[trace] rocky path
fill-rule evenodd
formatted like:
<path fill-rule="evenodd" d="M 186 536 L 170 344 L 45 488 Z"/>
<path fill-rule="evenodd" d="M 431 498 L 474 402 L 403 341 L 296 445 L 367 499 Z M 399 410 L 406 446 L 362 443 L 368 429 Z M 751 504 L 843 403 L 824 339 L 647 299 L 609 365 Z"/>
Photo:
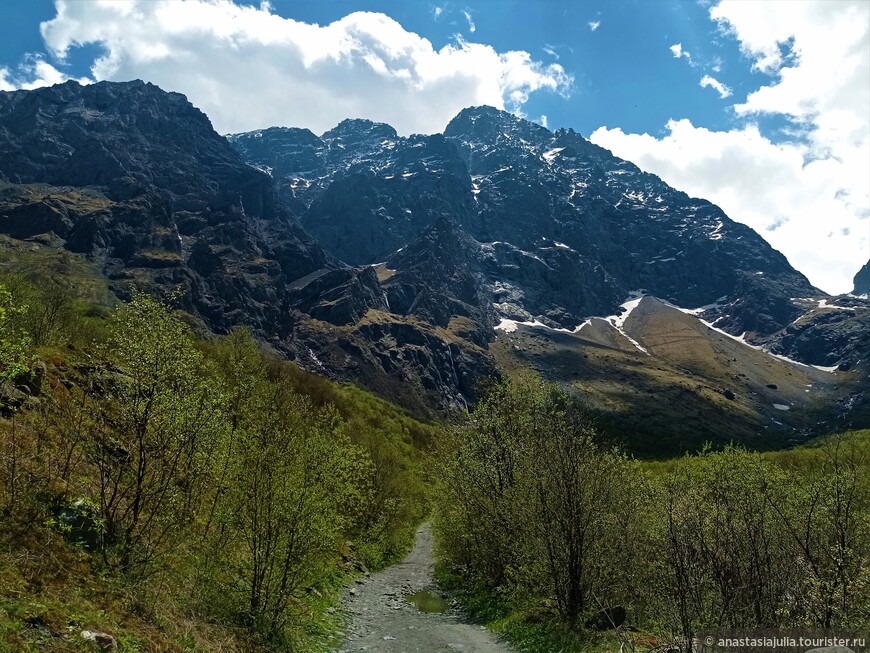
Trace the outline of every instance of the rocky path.
<path fill-rule="evenodd" d="M 405 598 L 419 592 L 421 597 L 437 605 L 439 601 L 433 575 L 433 536 L 427 523 L 418 529 L 415 549 L 401 562 L 358 582 L 348 593 L 346 607 L 350 620 L 346 640 L 340 649 L 341 653 L 354 653 L 358 651 L 393 653 L 431 653 L 452 652 L 475 653 L 510 653 L 511 649 L 483 627 L 469 623 L 458 609 L 447 605 L 445 612 L 423 612 Z"/>

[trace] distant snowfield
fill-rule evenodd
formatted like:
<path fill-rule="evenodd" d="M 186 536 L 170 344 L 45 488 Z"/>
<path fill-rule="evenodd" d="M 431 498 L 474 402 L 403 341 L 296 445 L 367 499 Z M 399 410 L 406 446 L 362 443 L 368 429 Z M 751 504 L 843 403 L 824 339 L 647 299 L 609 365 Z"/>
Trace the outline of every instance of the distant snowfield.
<path fill-rule="evenodd" d="M 543 328 L 552 331 L 576 335 L 586 326 L 590 324 L 592 319 L 599 319 L 607 322 L 616 329 L 640 351 L 647 355 L 650 355 L 648 350 L 641 345 L 624 331 L 623 326 L 630 313 L 639 305 L 644 296 L 638 291 L 633 291 L 621 306 L 623 310 L 622 314 L 603 317 L 593 316 L 585 320 L 579 325 L 573 329 L 551 327 L 537 320 L 531 321 L 520 321 L 503 318 L 494 329 L 507 333 L 513 333 L 520 326 Z"/>
<path fill-rule="evenodd" d="M 518 326 L 522 326 L 542 328 L 548 330 L 571 334 L 576 334 L 582 326 L 588 323 L 588 320 L 573 330 L 562 328 L 557 328 L 551 327 L 537 320 L 531 321 L 521 321 L 502 318 L 498 325 L 493 328 L 506 333 L 512 333 L 516 331 Z"/>
<path fill-rule="evenodd" d="M 830 309 L 850 311 L 854 312 L 857 310 L 853 307 L 848 307 L 836 305 L 828 304 L 828 299 L 823 299 L 818 301 L 818 309 Z"/>
<path fill-rule="evenodd" d="M 641 345 L 626 332 L 623 328 L 626 320 L 643 299 L 644 295 L 639 290 L 630 292 L 628 299 L 620 306 L 622 311 L 619 315 L 609 316 L 602 318 L 607 321 L 613 326 L 640 351 L 649 356 L 649 351 Z"/>

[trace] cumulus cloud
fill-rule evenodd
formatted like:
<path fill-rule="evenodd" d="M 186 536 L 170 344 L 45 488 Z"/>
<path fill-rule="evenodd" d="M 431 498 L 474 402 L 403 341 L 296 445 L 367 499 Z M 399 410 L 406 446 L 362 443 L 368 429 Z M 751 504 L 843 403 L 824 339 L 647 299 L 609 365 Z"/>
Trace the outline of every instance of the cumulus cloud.
<path fill-rule="evenodd" d="M 468 24 L 469 31 L 473 34 L 476 30 L 476 26 L 471 15 L 469 11 L 463 10 L 462 12 Z"/>
<path fill-rule="evenodd" d="M 734 112 L 750 121 L 756 116 L 770 115 L 790 120 L 789 140 L 780 143 L 762 134 L 752 121 L 738 129 L 717 132 L 698 127 L 687 120 L 671 120 L 666 135 L 661 138 L 602 127 L 591 136 L 593 141 L 655 173 L 676 187 L 719 204 L 729 216 L 754 228 L 824 291 L 835 293 L 850 291 L 852 277 L 870 255 L 870 91 L 870 5 L 862 0 L 849 1 L 819 0 L 797 3 L 779 3 L 724 0 L 710 10 L 711 18 L 736 39 L 756 70 L 769 73 L 771 81 L 750 93 L 744 102 L 734 105 Z M 673 51 L 676 58 L 685 54 L 681 47 Z"/>
<path fill-rule="evenodd" d="M 591 21 L 587 23 L 591 31 L 596 31 L 600 26 L 600 21 Z"/>
<path fill-rule="evenodd" d="M 346 117 L 363 117 L 390 123 L 402 133 L 440 131 L 459 110 L 470 105 L 487 104 L 519 113 L 531 94 L 540 90 L 568 94 L 573 80 L 559 64 L 539 62 L 523 51 L 498 52 L 491 46 L 458 39 L 436 51 L 430 41 L 404 29 L 398 22 L 380 13 L 357 12 L 324 26 L 279 17 L 267 3 L 257 7 L 236 5 L 229 0 L 135 0 L 128 2 L 79 2 L 56 0 L 57 16 L 41 25 L 42 36 L 51 53 L 62 61 L 75 46 L 99 44 L 105 53 L 94 61 L 91 72 L 96 80 L 146 79 L 166 89 L 180 91 L 210 116 L 219 132 L 236 132 L 274 125 L 305 126 L 320 134 Z"/>
<path fill-rule="evenodd" d="M 721 206 L 730 217 L 755 229 L 819 287 L 831 293 L 851 291 L 851 278 L 867 258 L 870 221 L 866 204 L 861 208 L 846 189 L 861 186 L 860 177 L 870 178 L 867 161 L 850 171 L 840 162 L 828 158 L 806 162 L 807 146 L 793 143 L 774 143 L 763 136 L 754 124 L 738 130 L 716 132 L 694 126 L 688 119 L 668 122 L 666 136 L 658 138 L 649 135 L 627 134 L 619 129 L 600 128 L 590 137 L 594 142 L 660 176 L 670 184 L 694 196 L 706 198 Z M 843 229 L 853 231 L 861 236 L 843 234 Z"/>
<path fill-rule="evenodd" d="M 0 91 L 11 91 L 17 88 L 9 79 L 10 73 L 8 69 L 4 67 L 0 67 Z"/>
<path fill-rule="evenodd" d="M 749 94 L 744 102 L 733 107 L 739 115 L 781 114 L 791 118 L 813 145 L 814 153 L 848 158 L 855 145 L 861 142 L 866 147 L 870 138 L 870 28 L 870 4 L 862 0 L 840 1 L 818 1 L 795 4 L 786 10 L 776 11 L 777 3 L 752 5 L 741 2 L 723 2 L 711 11 L 711 16 L 739 39 L 743 50 L 760 70 L 778 74 L 776 81 Z M 791 42 L 791 57 L 784 56 L 783 50 Z"/>
<path fill-rule="evenodd" d="M 710 87 L 717 91 L 721 99 L 723 99 L 732 95 L 732 89 L 726 85 L 709 75 L 704 75 L 700 81 L 700 87 Z"/>

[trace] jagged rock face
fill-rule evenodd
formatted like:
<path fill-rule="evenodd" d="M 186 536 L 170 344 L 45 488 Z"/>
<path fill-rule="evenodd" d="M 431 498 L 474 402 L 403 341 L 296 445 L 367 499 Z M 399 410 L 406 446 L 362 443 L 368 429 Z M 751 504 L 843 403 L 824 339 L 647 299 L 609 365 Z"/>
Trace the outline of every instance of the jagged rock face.
<path fill-rule="evenodd" d="M 478 310 L 491 303 L 500 317 L 540 321 L 551 326 L 573 328 L 590 315 L 610 315 L 630 291 L 641 289 L 685 307 L 700 307 L 720 300 L 712 318 L 731 333 L 772 334 L 801 315 L 789 298 L 820 294 L 754 231 L 729 219 L 719 208 L 704 200 L 693 199 L 568 130 L 552 131 L 489 106 L 463 110 L 447 127 L 443 136 L 401 138 L 387 125 L 349 119 L 319 138 L 305 130 L 272 129 L 229 137 L 250 163 L 271 171 L 288 201 L 303 211 L 301 222 L 330 252 L 351 264 L 381 263 L 415 239 L 430 223 L 449 218 L 477 242 L 478 248 L 456 247 L 474 259 L 457 263 L 481 276 Z M 453 298 L 463 290 L 462 281 L 448 287 L 440 283 L 440 296 Z"/>
<path fill-rule="evenodd" d="M 491 355 L 484 349 L 471 344 L 460 336 L 453 337 L 442 329 L 433 329 L 420 322 L 377 311 L 369 311 L 364 319 L 351 326 L 336 328 L 318 322 L 302 321 L 294 329 L 291 347 L 295 358 L 309 369 L 343 380 L 351 380 L 402 405 L 420 415 L 432 417 L 435 409 L 442 411 L 465 408 L 475 397 L 479 381 L 497 373 Z"/>
<path fill-rule="evenodd" d="M 480 245 L 461 231 L 454 222 L 443 219 L 427 228 L 419 238 L 392 256 L 386 263 L 387 269 L 397 272 L 384 282 L 391 310 L 399 314 L 415 316 L 442 327 L 447 327 L 452 317 L 467 317 L 484 327 L 489 324 L 492 312 L 487 301 L 484 276 L 481 272 L 482 250 Z"/>
<path fill-rule="evenodd" d="M 310 275 L 292 284 L 293 306 L 320 322 L 304 321 L 293 332 L 294 355 L 314 370 L 331 371 L 339 378 L 357 381 L 423 415 L 430 415 L 433 405 L 443 409 L 465 408 L 474 397 L 479 380 L 498 374 L 487 346 L 494 336 L 490 325 L 493 317 L 483 276 L 477 266 L 479 245 L 451 221 L 442 218 L 425 229 L 418 238 L 381 265 Z"/>
<path fill-rule="evenodd" d="M 422 229 L 442 217 L 458 218 L 472 211 L 468 173 L 455 148 L 440 135 L 400 138 L 390 126 L 365 120 L 346 120 L 319 138 L 309 131 L 277 128 L 231 136 L 230 140 L 250 163 L 270 172 L 277 180 L 288 203 L 300 212 L 303 227 L 337 257 L 353 265 L 381 262 L 420 233 Z"/>
<path fill-rule="evenodd" d="M 422 413 L 463 405 L 479 377 L 493 372 L 491 359 L 483 348 L 462 338 L 467 333 L 484 345 L 491 334 L 485 315 L 473 327 L 458 328 L 447 315 L 444 329 L 417 309 L 393 316 L 389 311 L 387 292 L 372 267 L 352 268 L 325 253 L 297 222 L 292 210 L 307 211 L 312 227 L 365 256 L 386 255 L 442 214 L 452 214 L 471 198 L 450 185 L 468 176 L 454 147 L 441 136 L 399 139 L 391 127 L 350 120 L 320 138 L 304 130 L 270 130 L 269 160 L 258 170 L 245 162 L 227 140 L 215 133 L 207 117 L 181 96 L 141 82 L 84 86 L 71 82 L 49 88 L 0 94 L 0 233 L 78 252 L 98 261 L 116 294 L 127 297 L 135 286 L 159 294 L 181 291 L 181 305 L 219 333 L 241 324 L 252 326 L 257 336 L 314 370 L 337 379 L 360 382 Z M 384 214 L 382 225 L 394 240 L 366 237 L 365 228 L 336 230 L 337 216 L 346 216 L 357 205 L 373 206 L 393 192 L 368 186 L 361 198 L 353 194 L 369 168 L 359 159 L 376 143 L 398 169 L 406 161 L 423 177 L 453 176 L 437 193 L 411 179 L 400 209 L 394 202 Z M 313 178 L 330 173 L 330 189 L 312 183 L 308 192 L 279 192 L 269 170 L 300 169 Z M 419 293 L 425 283 L 402 272 L 403 284 Z M 259 139 L 242 139 L 256 154 Z M 416 207 L 417 215 L 405 211 L 404 202 Z"/>
<path fill-rule="evenodd" d="M 131 283 L 159 290 L 182 287 L 184 306 L 203 317 L 211 328 L 223 331 L 242 321 L 275 335 L 289 331 L 283 287 L 292 280 L 324 267 L 339 267 L 292 219 L 291 214 L 277 200 L 270 176 L 250 167 L 212 127 L 207 117 L 181 96 L 139 81 L 82 86 L 74 82 L 36 90 L 0 93 L 0 178 L 6 182 L 0 190 L 0 231 L 21 239 L 50 232 L 63 240 L 65 248 L 100 259 L 118 294 L 128 293 Z"/>
<path fill-rule="evenodd" d="M 377 361 L 352 372 L 372 387 L 389 387 L 392 397 L 421 384 L 447 395 L 452 386 L 470 393 L 473 385 L 461 379 L 477 379 L 492 368 L 489 352 L 502 350 L 493 327 L 505 319 L 571 330 L 584 322 L 583 340 L 605 323 L 588 317 L 613 315 L 630 292 L 639 290 L 695 312 L 707 322 L 766 350 L 811 364 L 855 369 L 869 352 L 865 305 L 823 309 L 825 296 L 752 230 L 731 220 L 714 204 L 690 197 L 568 130 L 552 131 L 486 106 L 462 110 L 441 136 L 401 138 L 388 126 L 365 121 L 346 121 L 320 138 L 304 130 L 273 129 L 230 137 L 249 162 L 272 173 L 286 200 L 301 213 L 301 221 L 332 254 L 354 264 L 374 267 L 385 302 L 362 317 L 349 298 L 326 306 L 340 306 L 354 326 L 310 347 L 318 361 Z M 548 373 L 562 368 L 533 359 L 525 362 L 547 376 L 561 381 L 593 383 L 602 370 L 578 366 L 593 379 Z M 611 350 L 636 349 L 630 340 L 608 331 L 596 345 Z M 428 324 L 443 338 L 422 344 L 407 331 L 407 325 Z M 530 351 L 551 337 L 569 338 L 563 332 L 542 332 L 540 337 L 529 335 Z M 727 387 L 733 373 L 717 368 L 710 375 Z M 616 404 L 631 395 L 606 384 Z M 755 352 L 751 368 L 762 366 L 767 354 Z M 311 343 L 318 338 L 309 331 L 298 340 Z M 404 380 L 397 386 L 390 375 L 400 375 Z M 459 347 L 444 349 L 445 340 Z M 423 380 L 412 376 L 426 369 Z"/>
<path fill-rule="evenodd" d="M 807 307 L 804 314 L 772 338 L 769 343 L 774 352 L 809 364 L 829 367 L 838 365 L 844 370 L 852 368 L 870 355 L 870 301 L 855 296 L 844 295 L 823 300 L 803 300 Z"/>
<path fill-rule="evenodd" d="M 718 207 L 704 200 L 694 199 L 567 129 L 554 132 L 491 108 L 482 107 L 464 110 L 448 125 L 444 135 L 460 148 L 471 172 L 476 209 L 470 222 L 462 223 L 473 237 L 483 242 L 508 242 L 524 254 L 525 268 L 547 267 L 566 283 L 550 283 L 548 295 L 522 306 L 531 314 L 565 327 L 575 326 L 584 315 L 598 315 L 623 300 L 630 290 L 642 289 L 684 307 L 700 307 L 726 296 L 732 304 L 722 309 L 723 327 L 732 332 L 755 331 L 768 334 L 786 325 L 801 313 L 787 301 L 792 297 L 819 293 L 754 231 L 729 219 Z M 512 284 L 526 294 L 542 285 L 536 282 Z M 577 288 L 585 289 L 585 296 L 577 297 Z"/>
<path fill-rule="evenodd" d="M 349 268 L 331 270 L 321 269 L 296 281 L 290 285 L 290 306 L 316 319 L 335 325 L 343 325 L 354 324 L 364 317 L 369 309 L 388 311 L 387 302 L 379 285 L 374 269 L 368 267 L 360 270 Z"/>
<path fill-rule="evenodd" d="M 870 295 L 870 261 L 868 261 L 856 274 L 854 278 L 854 284 L 853 295 Z"/>
<path fill-rule="evenodd" d="M 690 198 L 569 131 L 553 131 L 485 106 L 462 111 L 442 135 L 399 137 L 389 125 L 349 119 L 319 137 L 304 129 L 274 128 L 224 139 L 214 132 L 207 117 L 180 96 L 140 82 L 81 85 L 71 82 L 38 91 L 0 92 L 0 232 L 46 246 L 62 246 L 98 261 L 116 292 L 123 296 L 136 286 L 160 293 L 181 289 L 183 306 L 219 333 L 239 324 L 251 325 L 260 338 L 313 370 L 338 379 L 358 382 L 422 413 L 465 405 L 479 380 L 496 372 L 490 350 L 500 319 L 527 320 L 572 329 L 589 316 L 613 314 L 629 292 L 638 288 L 684 307 L 708 306 L 703 317 L 734 334 L 746 333 L 786 352 L 828 363 L 833 355 L 845 361 L 864 343 L 854 322 L 813 315 L 805 322 L 796 321 L 808 308 L 793 300 L 821 294 L 755 233 L 731 221 L 714 205 Z"/>
<path fill-rule="evenodd" d="M 231 194 L 240 198 L 247 215 L 258 216 L 269 211 L 272 201 L 271 184 L 267 177 L 245 165 L 223 138 L 214 131 L 208 118 L 179 93 L 166 93 L 153 85 L 136 81 L 122 84 L 102 83 L 86 86 L 72 82 L 41 89 L 0 94 L 0 178 L 17 184 L 43 183 L 59 186 L 106 186 L 109 199 L 121 201 L 155 188 L 177 197 L 193 194 L 202 202 L 225 203 Z"/>

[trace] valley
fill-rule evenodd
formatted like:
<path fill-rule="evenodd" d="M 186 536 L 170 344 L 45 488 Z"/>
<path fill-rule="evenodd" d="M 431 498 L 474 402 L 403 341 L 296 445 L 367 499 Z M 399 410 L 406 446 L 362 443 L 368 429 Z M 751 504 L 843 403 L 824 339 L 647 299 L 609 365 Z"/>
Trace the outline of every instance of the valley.
<path fill-rule="evenodd" d="M 827 627 L 870 624 L 868 437 L 870 419 L 870 306 L 867 265 L 857 273 L 852 293 L 831 296 L 816 288 L 760 235 L 705 199 L 691 197 L 569 129 L 554 130 L 488 105 L 464 108 L 437 134 L 402 136 L 390 125 L 351 117 L 319 135 L 302 128 L 274 127 L 223 136 L 186 97 L 137 80 L 0 92 L 0 651 L 311 652 L 358 650 L 576 651 L 690 649 L 698 628 L 795 624 Z M 420 613 L 405 596 L 440 611 Z"/>

